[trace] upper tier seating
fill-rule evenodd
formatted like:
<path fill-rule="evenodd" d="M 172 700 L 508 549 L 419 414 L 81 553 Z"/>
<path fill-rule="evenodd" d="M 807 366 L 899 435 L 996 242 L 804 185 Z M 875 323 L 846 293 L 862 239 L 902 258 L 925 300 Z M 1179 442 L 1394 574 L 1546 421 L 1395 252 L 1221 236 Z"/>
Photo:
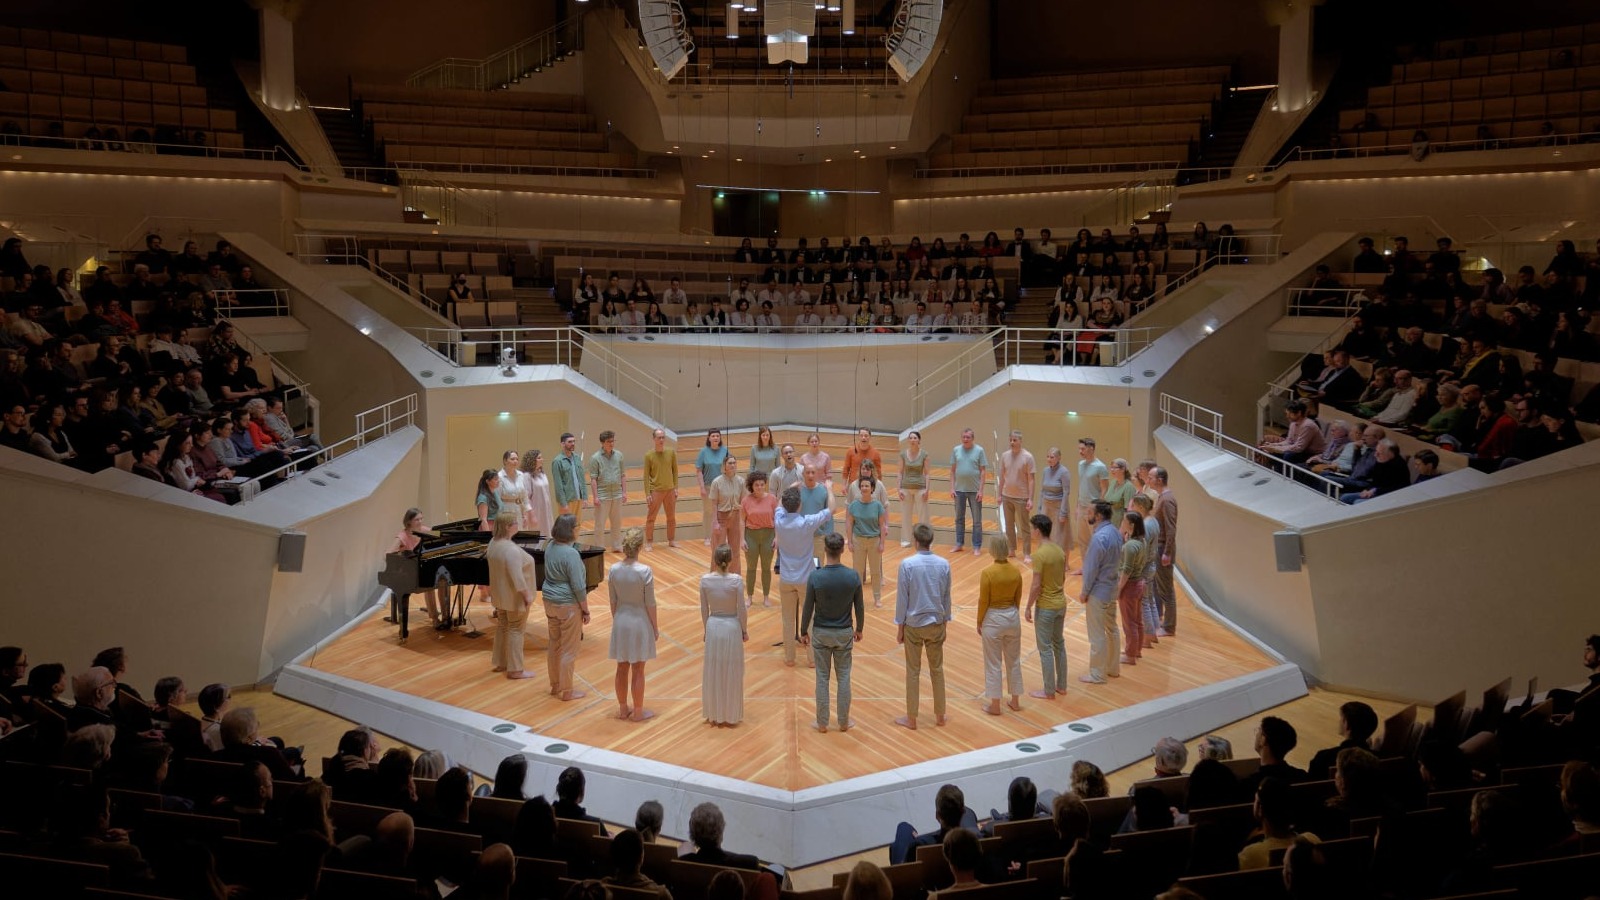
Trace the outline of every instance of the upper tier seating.
<path fill-rule="evenodd" d="M 931 154 L 929 169 L 990 170 L 1020 167 L 1067 166 L 1103 166 L 1121 168 L 1178 167 L 1190 158 L 1190 148 L 1199 140 L 1229 77 L 1228 66 L 1189 66 L 1170 68 L 1023 77 L 991 81 L 972 102 L 969 114 L 963 118 L 963 132 L 953 136 L 948 151 Z"/>
<path fill-rule="evenodd" d="M 226 150 L 245 147 L 234 109 L 215 107 L 182 46 L 0 25 L 0 121 L 22 136 L 96 140 L 111 129 L 131 145 L 135 130 L 182 129 L 182 138 L 154 136 L 137 143 L 195 143 L 195 132 L 203 132 L 206 145 Z M 100 149 L 104 144 L 82 144 L 85 149 Z"/>
<path fill-rule="evenodd" d="M 606 135 L 595 130 L 594 118 L 586 113 L 582 96 L 411 88 L 382 85 L 356 85 L 358 112 L 384 161 L 392 165 L 463 172 L 553 168 L 582 170 L 583 174 L 636 174 L 637 161 L 630 153 L 608 152 Z"/>
<path fill-rule="evenodd" d="M 1390 84 L 1370 88 L 1365 106 L 1342 110 L 1338 119 L 1343 147 L 1409 149 L 1418 130 L 1426 132 L 1430 142 L 1491 142 L 1526 145 L 1596 131 L 1596 117 L 1600 115 L 1600 22 L 1587 25 L 1540 29 L 1443 42 L 1433 52 L 1433 58 L 1393 64 Z"/>

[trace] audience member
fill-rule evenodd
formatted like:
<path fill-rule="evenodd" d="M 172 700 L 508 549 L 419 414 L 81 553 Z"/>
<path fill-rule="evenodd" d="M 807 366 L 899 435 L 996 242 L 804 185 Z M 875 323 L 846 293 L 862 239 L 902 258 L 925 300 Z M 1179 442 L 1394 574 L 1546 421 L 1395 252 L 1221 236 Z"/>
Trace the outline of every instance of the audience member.
<path fill-rule="evenodd" d="M 965 804 L 964 795 L 960 788 L 952 784 L 945 784 L 938 789 L 935 798 L 935 816 L 939 826 L 936 832 L 918 833 L 908 821 L 899 823 L 889 850 L 891 866 L 914 859 L 914 847 L 940 843 L 948 831 L 954 828 L 965 827 L 975 832 L 978 828 L 976 816 Z"/>
<path fill-rule="evenodd" d="M 1241 870 L 1264 868 L 1269 867 L 1272 850 L 1286 850 L 1301 836 L 1313 842 L 1321 842 L 1317 836 L 1308 832 L 1297 832 L 1293 826 L 1293 802 L 1289 781 L 1269 774 L 1258 781 L 1255 788 L 1252 812 L 1260 829 L 1260 839 L 1247 844 L 1239 854 L 1239 866 Z"/>
<path fill-rule="evenodd" d="M 556 787 L 557 800 L 553 807 L 559 818 L 590 821 L 598 824 L 602 836 L 607 834 L 606 826 L 599 818 L 588 814 L 582 805 L 585 793 L 585 777 L 581 769 L 575 766 L 569 766 L 559 774 Z"/>
<path fill-rule="evenodd" d="M 1255 772 L 1241 780 L 1241 791 L 1253 796 L 1259 784 L 1268 777 L 1275 777 L 1289 785 L 1307 780 L 1307 771 L 1288 764 L 1286 757 L 1297 746 L 1297 732 L 1289 722 L 1276 716 L 1267 716 L 1262 719 L 1256 733 L 1254 745 L 1260 760 L 1260 768 Z"/>
<path fill-rule="evenodd" d="M 1379 725 L 1377 714 L 1370 705 L 1359 701 L 1349 701 L 1340 706 L 1338 732 L 1344 739 L 1337 747 L 1321 750 L 1314 755 L 1306 771 L 1309 780 L 1324 780 L 1329 778 L 1336 758 L 1341 750 L 1348 748 L 1370 749 L 1369 744 Z"/>
<path fill-rule="evenodd" d="M 639 832 L 633 829 L 622 829 L 609 844 L 612 874 L 603 879 L 604 883 L 621 887 L 654 892 L 660 900 L 673 900 L 669 890 L 641 873 L 644 856 L 644 842 Z"/>

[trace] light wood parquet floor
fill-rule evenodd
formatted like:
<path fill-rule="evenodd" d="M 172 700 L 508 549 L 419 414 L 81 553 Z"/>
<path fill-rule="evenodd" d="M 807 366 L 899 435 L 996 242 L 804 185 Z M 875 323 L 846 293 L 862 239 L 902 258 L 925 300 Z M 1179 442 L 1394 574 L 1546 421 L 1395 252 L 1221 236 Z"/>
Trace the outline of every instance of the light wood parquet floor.
<path fill-rule="evenodd" d="M 1180 598 L 1180 637 L 1166 640 L 1104 687 L 1077 683 L 1089 657 L 1082 610 L 1075 600 L 1079 579 L 1068 576 L 1069 614 L 1066 627 L 1070 688 L 1053 702 L 1022 697 L 1022 711 L 984 715 L 978 699 L 983 690 L 982 651 L 975 620 L 978 574 L 990 559 L 966 553 L 952 559 L 956 611 L 944 653 L 951 720 L 946 727 L 934 728 L 927 675 L 923 676 L 920 728 L 914 735 L 891 722 L 904 712 L 904 657 L 891 622 L 897 563 L 911 552 L 890 541 L 885 552 L 884 607 L 874 610 L 868 585 L 868 626 L 853 654 L 851 732 L 815 733 L 814 673 L 802 661 L 795 669 L 784 666 L 775 586 L 772 609 L 762 607 L 759 587 L 752 607 L 746 653 L 744 722 L 736 729 L 712 728 L 701 717 L 702 631 L 697 582 L 708 566 L 709 549 L 693 539 L 672 550 L 660 543 L 642 559 L 654 569 L 661 635 L 657 658 L 648 664 L 646 705 L 657 717 L 642 723 L 619 721 L 613 688 L 615 665 L 607 659 L 610 619 L 604 585 L 590 595 L 593 618 L 580 651 L 575 678 L 588 697 L 565 703 L 549 696 L 543 651 L 547 637 L 539 610 L 530 615 L 525 664 L 540 677 L 514 683 L 490 672 L 491 623 L 487 603 L 474 601 L 470 618 L 486 635 L 473 640 L 458 632 L 440 635 L 427 627 L 425 614 L 414 610 L 411 621 L 419 624 L 405 645 L 378 612 L 315 654 L 311 667 L 519 723 L 545 734 L 792 791 L 1039 735 L 1055 725 L 1270 667 L 1272 660 Z M 1023 624 L 1024 692 L 1042 685 L 1031 626 Z"/>

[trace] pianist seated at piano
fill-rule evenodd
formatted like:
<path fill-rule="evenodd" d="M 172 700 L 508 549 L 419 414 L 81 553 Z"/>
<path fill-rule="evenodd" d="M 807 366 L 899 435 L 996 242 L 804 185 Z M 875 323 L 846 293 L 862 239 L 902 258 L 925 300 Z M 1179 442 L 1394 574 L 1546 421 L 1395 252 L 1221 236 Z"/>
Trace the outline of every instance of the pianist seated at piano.
<path fill-rule="evenodd" d="M 475 508 L 479 514 L 479 531 L 488 532 L 493 531 L 493 523 L 497 520 L 501 506 L 499 496 L 500 479 L 497 471 L 485 469 L 480 477 L 475 498 Z"/>
<path fill-rule="evenodd" d="M 524 630 L 539 582 L 534 559 L 512 540 L 521 525 L 521 510 L 506 509 L 495 519 L 493 537 L 487 549 L 488 577 L 490 594 L 496 613 L 492 658 L 494 672 L 505 672 L 507 679 L 533 678 L 533 673 L 524 669 Z"/>
<path fill-rule="evenodd" d="M 428 527 L 420 510 L 412 507 L 404 515 L 401 531 L 397 534 L 395 544 L 390 548 L 389 553 L 408 553 L 416 551 L 422 539 L 418 532 L 428 532 Z M 448 619 L 441 616 L 441 610 L 448 611 L 448 599 L 445 595 L 446 588 L 437 586 L 422 591 L 427 613 L 434 627 L 441 630 L 450 628 Z M 385 622 L 398 622 L 403 606 L 409 602 L 409 596 L 396 593 L 390 616 L 385 618 Z"/>

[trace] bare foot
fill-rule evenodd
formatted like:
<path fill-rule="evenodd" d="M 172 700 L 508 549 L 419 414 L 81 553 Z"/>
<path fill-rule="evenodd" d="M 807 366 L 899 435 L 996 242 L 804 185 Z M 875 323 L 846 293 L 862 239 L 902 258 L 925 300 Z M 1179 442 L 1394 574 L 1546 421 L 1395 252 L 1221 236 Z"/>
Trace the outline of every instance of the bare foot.
<path fill-rule="evenodd" d="M 764 597 L 761 605 L 765 608 L 770 608 L 771 606 L 770 598 Z"/>
<path fill-rule="evenodd" d="M 1048 700 L 1054 700 L 1056 695 L 1053 691 L 1048 691 L 1040 689 L 1042 690 L 1034 690 L 1029 692 L 1029 696 L 1037 699 Z"/>
<path fill-rule="evenodd" d="M 828 733 L 828 726 L 824 723 L 815 723 L 813 727 L 818 732 L 824 734 Z"/>
<path fill-rule="evenodd" d="M 855 727 L 856 723 L 852 718 L 846 722 L 840 724 L 839 729 L 841 733 L 847 732 Z"/>
<path fill-rule="evenodd" d="M 985 713 L 992 716 L 997 716 L 1001 715 L 1001 711 L 999 701 L 998 700 L 985 704 L 982 708 Z"/>
<path fill-rule="evenodd" d="M 893 724 L 915 731 L 917 728 L 916 720 L 905 716 L 901 716 L 893 720 Z"/>
<path fill-rule="evenodd" d="M 1103 684 L 1105 683 L 1104 679 L 1099 679 L 1087 674 L 1079 676 L 1078 681 L 1089 684 Z"/>
<path fill-rule="evenodd" d="M 629 719 L 635 722 L 641 722 L 655 717 L 655 713 L 647 709 L 636 710 Z"/>
<path fill-rule="evenodd" d="M 874 600 L 874 609 L 882 609 L 882 600 Z"/>
<path fill-rule="evenodd" d="M 1007 707 L 1015 711 L 1021 711 L 1022 708 L 1017 697 L 1014 697 L 1006 703 Z"/>
<path fill-rule="evenodd" d="M 508 672 L 506 676 L 509 679 L 514 680 L 527 679 L 535 677 L 535 673 L 525 670 L 515 672 Z"/>
<path fill-rule="evenodd" d="M 575 689 L 564 692 L 560 695 L 560 699 L 565 702 L 580 699 L 587 696 L 585 691 Z"/>
<path fill-rule="evenodd" d="M 632 710 L 626 706 L 621 706 L 616 718 L 626 720 L 630 718 Z"/>
<path fill-rule="evenodd" d="M 1125 655 L 1122 655 L 1119 660 L 1119 665 L 1136 665 L 1136 658 Z"/>
<path fill-rule="evenodd" d="M 792 660 L 786 660 L 784 664 L 787 667 L 793 667 L 797 664 Z"/>
<path fill-rule="evenodd" d="M 937 716 L 935 722 L 936 726 L 943 727 L 946 723 L 947 717 L 942 715 L 941 716 Z"/>
<path fill-rule="evenodd" d="M 492 670 L 492 672 L 497 673 L 502 673 L 506 671 L 506 667 L 502 666 L 495 666 Z"/>

